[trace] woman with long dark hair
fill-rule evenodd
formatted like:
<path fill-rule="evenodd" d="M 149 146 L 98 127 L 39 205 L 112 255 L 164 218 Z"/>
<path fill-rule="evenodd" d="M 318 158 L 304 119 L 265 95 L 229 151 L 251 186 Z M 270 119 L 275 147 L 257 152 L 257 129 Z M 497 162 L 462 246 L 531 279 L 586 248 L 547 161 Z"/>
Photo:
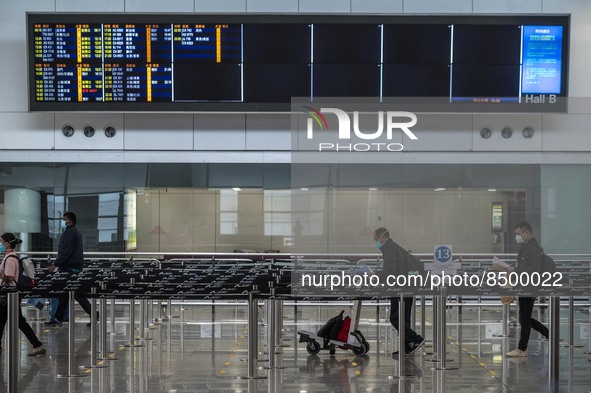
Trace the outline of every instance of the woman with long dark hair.
<path fill-rule="evenodd" d="M 19 274 L 19 259 L 14 249 L 23 242 L 11 233 L 5 233 L 0 236 L 0 252 L 4 254 L 4 258 L 0 264 L 0 286 L 16 286 Z M 33 351 L 28 356 L 37 356 L 46 354 L 46 350 L 43 346 L 43 344 L 38 338 L 33 330 L 24 317 L 19 306 L 19 328 L 25 335 L 33 347 Z M 6 301 L 0 303 L 0 344 L 8 317 L 8 306 Z M 0 345 L 0 352 L 3 350 Z"/>

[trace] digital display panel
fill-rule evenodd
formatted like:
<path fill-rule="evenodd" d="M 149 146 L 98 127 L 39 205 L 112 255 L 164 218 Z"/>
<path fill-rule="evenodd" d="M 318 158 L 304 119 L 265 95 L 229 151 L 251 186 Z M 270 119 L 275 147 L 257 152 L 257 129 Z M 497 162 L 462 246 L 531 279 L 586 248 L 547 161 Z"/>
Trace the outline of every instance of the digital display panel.
<path fill-rule="evenodd" d="M 312 61 L 311 44 L 311 35 L 312 25 L 308 24 L 296 24 L 292 23 L 286 24 L 266 23 L 264 24 L 245 24 L 243 31 L 244 63 L 249 64 L 304 64 L 309 65 Z"/>
<path fill-rule="evenodd" d="M 380 92 L 380 69 L 378 65 L 362 64 L 315 64 L 313 67 L 313 95 L 316 97 L 375 97 L 377 102 Z"/>
<path fill-rule="evenodd" d="M 569 15 L 526 16 L 428 16 L 262 15 L 42 14 L 28 13 L 29 107 L 32 111 L 265 111 L 289 110 L 292 97 L 308 97 L 312 103 L 316 97 L 371 97 L 377 102 L 387 102 L 390 97 L 436 97 L 450 103 L 490 103 L 533 104 L 546 101 L 545 96 L 567 97 Z M 553 106 L 552 111 L 563 111 L 565 107 Z M 516 110 L 534 111 L 538 108 Z"/>
<path fill-rule="evenodd" d="M 451 26 L 448 24 L 416 24 L 408 25 L 386 24 L 383 29 L 383 40 L 386 44 L 383 48 L 383 62 L 387 64 L 443 64 L 447 65 L 450 63 L 451 41 Z"/>
<path fill-rule="evenodd" d="M 517 25 L 453 25 L 453 63 L 464 65 L 466 64 L 507 65 L 519 64 L 520 60 L 521 32 L 521 27 Z"/>
<path fill-rule="evenodd" d="M 452 78 L 452 88 L 454 92 L 453 99 L 458 101 L 465 100 L 473 102 L 491 103 L 498 102 L 517 102 L 519 99 L 519 65 L 488 65 L 453 65 Z M 482 75 L 487 75 L 487 78 L 482 78 Z"/>
<path fill-rule="evenodd" d="M 377 24 L 313 24 L 313 59 L 314 63 L 323 64 L 379 64 L 381 56 L 381 26 Z"/>
<path fill-rule="evenodd" d="M 491 211 L 491 224 L 492 231 L 502 231 L 503 229 L 503 203 L 501 202 L 492 202 Z"/>
<path fill-rule="evenodd" d="M 382 84 L 383 96 L 388 97 L 445 97 L 449 95 L 450 87 L 450 66 L 446 64 L 383 64 L 383 79 Z"/>
<path fill-rule="evenodd" d="M 563 30 L 563 26 L 524 26 L 523 33 L 523 48 L 522 61 L 523 65 L 522 74 L 522 92 L 539 94 L 550 93 L 561 94 L 562 76 Z"/>

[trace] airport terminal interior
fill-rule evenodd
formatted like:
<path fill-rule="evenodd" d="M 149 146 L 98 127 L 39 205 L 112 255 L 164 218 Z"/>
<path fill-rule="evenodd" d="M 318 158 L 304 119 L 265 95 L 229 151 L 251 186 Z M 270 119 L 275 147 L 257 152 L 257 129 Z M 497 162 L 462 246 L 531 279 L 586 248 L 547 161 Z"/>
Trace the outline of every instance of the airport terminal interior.
<path fill-rule="evenodd" d="M 333 356 L 326 349 L 313 356 L 307 352 L 305 343 L 299 343 L 298 330 L 316 331 L 323 323 L 342 309 L 349 315 L 353 303 L 345 302 L 297 304 L 285 302 L 283 330 L 275 359 L 275 368 L 269 369 L 269 355 L 267 349 L 267 319 L 263 302 L 259 303 L 259 345 L 254 379 L 248 379 L 246 306 L 230 302 L 216 304 L 197 304 L 191 301 L 173 302 L 169 309 L 166 302 L 153 304 L 153 315 L 157 322 L 146 326 L 144 338 L 131 342 L 129 335 L 129 306 L 118 301 L 115 311 L 115 333 L 108 335 L 109 356 L 95 364 L 106 368 L 83 368 L 92 364 L 90 353 L 90 328 L 86 326 L 88 318 L 82 311 L 75 325 L 75 357 L 74 378 L 59 378 L 69 374 L 68 345 L 69 327 L 45 327 L 37 318 L 46 319 L 47 313 L 28 309 L 28 319 L 48 348 L 47 356 L 26 357 L 30 349 L 28 343 L 21 343 L 19 391 L 34 392 L 387 392 L 548 392 L 548 341 L 536 333 L 532 334 L 528 349 L 529 357 L 509 358 L 502 355 L 516 345 L 515 309 L 513 304 L 504 332 L 502 306 L 497 299 L 480 302 L 465 300 L 463 305 L 450 299 L 447 311 L 447 330 L 448 340 L 445 371 L 435 370 L 443 364 L 433 362 L 431 304 L 427 301 L 425 329 L 428 342 L 422 350 L 405 358 L 404 370 L 400 370 L 398 358 L 390 355 L 397 347 L 395 332 L 387 319 L 388 304 L 371 302 L 363 305 L 359 327 L 372 347 L 368 353 L 357 357 L 349 350 L 337 349 Z M 574 345 L 569 346 L 567 309 L 562 311 L 559 385 L 559 392 L 589 392 L 589 325 L 588 306 L 576 307 Z M 533 313 L 547 324 L 547 311 L 542 305 Z M 421 331 L 421 307 L 417 308 L 417 331 Z M 3 353 L 2 364 L 7 361 Z"/>
<path fill-rule="evenodd" d="M 0 287 L 0 316 L 9 316 L 0 343 L 0 392 L 180 393 L 185 392 L 342 392 L 591 393 L 591 139 L 588 132 L 591 121 L 591 4 L 586 0 L 169 0 L 0 0 L 0 234 L 13 234 L 22 241 L 15 251 L 33 262 L 36 281 L 34 289 Z M 354 278 L 376 279 L 390 267 L 384 246 L 389 236 L 415 264 L 399 277 L 430 277 L 423 285 L 347 283 Z M 75 212 L 84 251 L 84 269 L 50 271 L 63 245 L 65 212 Z M 423 338 L 398 355 L 402 337 L 390 321 L 396 299 L 413 295 L 409 326 Z M 526 353 L 515 350 L 525 323 L 519 317 L 523 304 L 517 299 L 536 298 L 531 315 L 549 329 L 548 337 L 532 329 Z M 522 274 L 526 261 L 517 254 L 534 238 L 540 243 L 540 270 Z M 16 324 L 19 306 L 45 350 L 36 354 Z M 318 332 L 341 314 L 351 318 L 328 339 Z M 56 297 L 68 300 L 69 312 L 55 322 Z M 91 299 L 92 309 L 88 314 L 75 301 L 76 292 Z M 450 281 L 432 282 L 446 271 Z M 542 265 L 549 255 L 556 265 Z"/>

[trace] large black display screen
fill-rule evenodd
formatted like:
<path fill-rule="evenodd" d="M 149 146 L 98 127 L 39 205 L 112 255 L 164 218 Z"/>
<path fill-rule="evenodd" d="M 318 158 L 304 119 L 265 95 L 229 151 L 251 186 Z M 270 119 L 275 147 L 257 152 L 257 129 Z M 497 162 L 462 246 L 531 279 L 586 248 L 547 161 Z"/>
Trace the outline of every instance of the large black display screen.
<path fill-rule="evenodd" d="M 558 97 L 567 97 L 569 17 L 564 15 L 459 16 L 224 15 L 53 14 L 29 13 L 28 17 L 29 109 L 36 111 L 289 111 L 292 97 L 308 97 L 311 102 L 321 97 L 368 97 L 384 103 L 391 97 L 431 97 L 441 99 L 451 105 L 491 103 L 508 103 L 519 105 L 519 110 L 530 111 L 532 104 L 547 103 Z M 565 110 L 557 105 L 553 110 Z"/>

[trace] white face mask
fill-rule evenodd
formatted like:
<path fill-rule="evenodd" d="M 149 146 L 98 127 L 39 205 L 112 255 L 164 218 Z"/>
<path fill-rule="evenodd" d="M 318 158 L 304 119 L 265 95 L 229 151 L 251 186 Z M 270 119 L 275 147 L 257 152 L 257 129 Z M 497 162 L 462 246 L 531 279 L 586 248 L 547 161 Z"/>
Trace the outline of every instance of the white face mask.
<path fill-rule="evenodd" d="M 522 236 L 518 234 L 515 237 L 515 239 L 518 244 L 522 244 L 524 241 Z"/>

